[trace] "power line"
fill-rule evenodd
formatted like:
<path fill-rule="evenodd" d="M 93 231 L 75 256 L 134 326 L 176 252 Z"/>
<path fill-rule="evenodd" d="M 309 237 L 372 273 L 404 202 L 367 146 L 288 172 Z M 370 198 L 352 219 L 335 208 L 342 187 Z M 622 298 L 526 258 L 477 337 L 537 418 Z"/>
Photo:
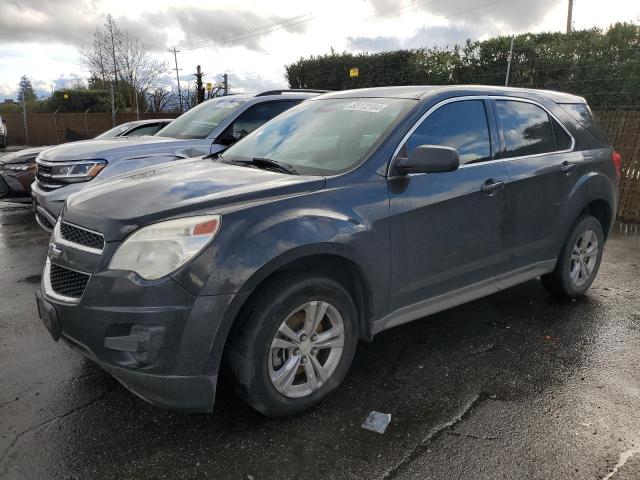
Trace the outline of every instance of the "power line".
<path fill-rule="evenodd" d="M 212 46 L 218 43 L 228 43 L 237 40 L 242 40 L 257 36 L 262 35 L 310 21 L 317 17 L 308 13 L 293 17 L 281 22 L 274 23 L 260 27 L 218 37 L 212 39 L 190 44 L 184 44 L 181 48 L 188 50 L 203 48 L 208 46 Z"/>

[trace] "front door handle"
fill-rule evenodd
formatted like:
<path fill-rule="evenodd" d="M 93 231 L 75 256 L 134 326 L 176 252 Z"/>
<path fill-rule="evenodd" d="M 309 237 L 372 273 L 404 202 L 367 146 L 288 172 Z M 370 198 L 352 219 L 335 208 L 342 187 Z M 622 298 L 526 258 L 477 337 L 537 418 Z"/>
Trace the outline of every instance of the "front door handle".
<path fill-rule="evenodd" d="M 488 194 L 492 194 L 502 189 L 505 185 L 504 181 L 496 181 L 493 179 L 487 179 L 481 186 L 481 191 Z"/>
<path fill-rule="evenodd" d="M 577 166 L 575 163 L 571 163 L 567 161 L 563 161 L 561 165 L 561 171 L 565 173 L 569 173 L 574 170 Z"/>

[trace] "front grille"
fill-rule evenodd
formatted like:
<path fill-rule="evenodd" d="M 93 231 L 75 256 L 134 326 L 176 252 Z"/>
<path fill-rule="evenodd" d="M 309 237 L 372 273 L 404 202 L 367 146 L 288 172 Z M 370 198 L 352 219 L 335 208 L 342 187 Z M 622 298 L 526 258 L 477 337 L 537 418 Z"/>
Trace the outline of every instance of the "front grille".
<path fill-rule="evenodd" d="M 38 163 L 40 164 L 37 164 L 37 170 L 38 174 L 41 174 L 47 176 L 51 176 L 53 170 L 52 166 L 42 164 Z"/>
<path fill-rule="evenodd" d="M 38 221 L 45 229 L 52 230 L 53 226 L 46 215 L 45 215 L 39 211 L 36 211 L 36 216 Z"/>
<path fill-rule="evenodd" d="M 36 180 L 38 184 L 42 189 L 47 191 L 54 190 L 61 187 L 63 185 L 51 184 L 51 176 L 53 171 L 53 167 L 48 165 L 37 163 L 36 174 Z"/>
<path fill-rule="evenodd" d="M 50 270 L 50 282 L 52 290 L 56 293 L 65 297 L 80 298 L 84 291 L 90 275 L 67 269 L 51 263 Z"/>
<path fill-rule="evenodd" d="M 62 222 L 60 228 L 62 238 L 70 242 L 98 250 L 102 250 L 104 246 L 104 240 L 101 234 L 91 232 L 81 228 Z"/>

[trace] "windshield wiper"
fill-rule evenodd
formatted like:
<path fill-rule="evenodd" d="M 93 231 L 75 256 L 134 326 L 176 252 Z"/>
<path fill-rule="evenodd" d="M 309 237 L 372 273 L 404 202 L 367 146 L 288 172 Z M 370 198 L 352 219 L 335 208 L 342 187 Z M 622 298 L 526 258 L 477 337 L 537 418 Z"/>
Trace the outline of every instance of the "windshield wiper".
<path fill-rule="evenodd" d="M 209 158 L 213 158 L 224 163 L 227 163 L 239 165 L 252 165 L 261 168 L 273 168 L 288 174 L 294 175 L 298 175 L 298 172 L 292 167 L 267 158 L 255 157 L 250 160 L 237 160 L 227 159 L 223 157 L 222 153 L 208 156 Z"/>
<path fill-rule="evenodd" d="M 286 173 L 293 175 L 297 175 L 299 173 L 295 169 L 291 167 L 271 159 L 265 158 L 255 157 L 249 162 L 258 167 L 269 167 L 278 169 Z"/>

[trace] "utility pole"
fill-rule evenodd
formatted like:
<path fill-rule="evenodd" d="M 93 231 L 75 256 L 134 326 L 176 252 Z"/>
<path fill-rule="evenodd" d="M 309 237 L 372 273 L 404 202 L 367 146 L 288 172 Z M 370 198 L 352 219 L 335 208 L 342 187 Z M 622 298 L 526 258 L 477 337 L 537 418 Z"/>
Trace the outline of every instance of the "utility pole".
<path fill-rule="evenodd" d="M 229 94 L 228 91 L 228 76 L 225 72 L 225 74 L 223 74 L 224 93 L 225 97 L 226 96 Z"/>
<path fill-rule="evenodd" d="M 115 104 L 114 91 L 114 87 L 113 80 L 110 85 L 111 100 L 112 120 L 112 127 L 116 127 L 116 121 L 115 117 L 116 113 Z"/>
<path fill-rule="evenodd" d="M 169 50 L 169 52 L 173 52 L 174 56 L 175 64 L 176 77 L 177 81 L 178 91 L 179 98 L 180 112 L 183 112 L 183 106 L 181 92 L 180 82 L 179 75 L 179 71 L 177 59 L 177 53 L 180 53 L 179 52 L 174 45 L 173 50 Z"/>
<path fill-rule="evenodd" d="M 26 94 L 25 89 L 23 89 L 22 94 L 22 106 L 23 120 L 25 135 L 25 142 L 28 146 L 29 144 L 29 140 L 27 124 L 27 120 L 26 101 Z"/>
<path fill-rule="evenodd" d="M 199 104 L 204 102 L 205 93 L 202 80 L 203 74 L 201 70 L 201 66 L 197 64 L 197 68 L 195 76 L 196 76 L 197 96 L 197 103 Z"/>
<path fill-rule="evenodd" d="M 136 89 L 137 81 L 135 74 L 134 77 L 134 82 L 133 80 L 134 85 L 133 86 L 135 98 L 135 107 L 137 120 L 140 120 L 139 113 L 138 96 L 137 87 Z"/>
<path fill-rule="evenodd" d="M 568 0 L 568 8 L 567 19 L 566 32 L 567 34 L 571 33 L 572 29 L 572 25 L 573 5 L 574 1 L 572 0 Z"/>
<path fill-rule="evenodd" d="M 514 36 L 511 37 L 510 48 L 508 58 L 507 70 L 506 71 L 505 86 L 508 86 L 511 66 L 513 53 L 514 40 Z"/>

